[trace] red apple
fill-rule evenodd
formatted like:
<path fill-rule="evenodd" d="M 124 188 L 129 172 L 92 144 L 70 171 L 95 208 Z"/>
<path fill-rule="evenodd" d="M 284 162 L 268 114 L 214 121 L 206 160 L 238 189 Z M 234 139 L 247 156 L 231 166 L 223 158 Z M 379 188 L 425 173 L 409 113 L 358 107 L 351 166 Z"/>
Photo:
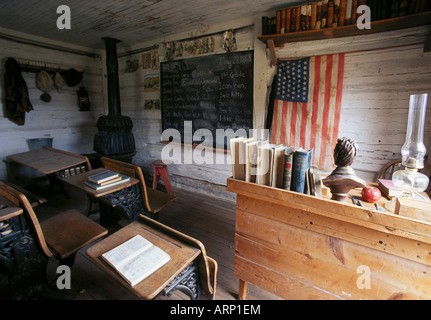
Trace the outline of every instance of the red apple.
<path fill-rule="evenodd" d="M 377 202 L 380 198 L 381 197 L 381 193 L 379 189 L 377 187 L 367 186 L 363 188 L 361 193 L 363 200 L 367 201 L 368 202 L 373 203 Z"/>

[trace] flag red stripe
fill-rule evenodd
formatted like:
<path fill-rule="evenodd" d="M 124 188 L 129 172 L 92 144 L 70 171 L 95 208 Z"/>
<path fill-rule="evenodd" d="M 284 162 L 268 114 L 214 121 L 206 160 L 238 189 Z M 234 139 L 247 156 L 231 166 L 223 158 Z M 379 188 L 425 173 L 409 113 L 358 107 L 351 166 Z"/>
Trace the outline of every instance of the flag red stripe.
<path fill-rule="evenodd" d="M 304 148 L 306 148 L 305 144 L 306 136 L 307 121 L 308 113 L 308 109 L 307 107 L 308 103 L 302 103 L 301 109 L 302 114 L 301 119 L 301 128 L 300 137 L 300 146 Z"/>
<path fill-rule="evenodd" d="M 284 101 L 282 101 L 283 109 L 282 108 L 282 113 L 281 130 L 280 138 L 278 143 L 280 144 L 284 144 L 285 143 L 287 127 L 287 116 L 288 102 Z"/>
<path fill-rule="evenodd" d="M 282 127 L 280 128 L 277 127 L 278 111 L 278 107 L 279 101 L 275 99 L 273 107 L 274 108 L 273 113 L 273 117 L 271 129 L 271 141 L 273 141 L 273 143 L 276 139 L 276 135 L 279 130 L 283 128 Z"/>
<path fill-rule="evenodd" d="M 314 82 L 313 102 L 312 111 L 311 130 L 310 145 L 310 149 L 315 147 L 316 141 L 317 119 L 319 102 L 318 104 L 319 93 L 320 87 L 319 89 L 320 79 L 321 58 L 322 57 L 319 56 L 315 57 L 314 65 L 315 63 L 314 72 L 314 79 L 312 79 Z"/>
<path fill-rule="evenodd" d="M 296 102 L 292 102 L 291 104 L 292 108 L 292 114 L 290 132 L 290 137 L 289 144 L 291 145 L 295 145 L 296 128 L 297 120 L 297 104 Z"/>
<path fill-rule="evenodd" d="M 324 160 L 326 153 L 326 148 L 328 129 L 328 124 L 330 104 L 331 86 L 332 67 L 333 61 L 333 55 L 329 55 L 327 58 L 326 68 L 325 85 L 325 94 L 323 114 L 322 127 L 321 137 L 322 136 L 320 153 L 319 162 L 319 166 L 324 166 Z"/>

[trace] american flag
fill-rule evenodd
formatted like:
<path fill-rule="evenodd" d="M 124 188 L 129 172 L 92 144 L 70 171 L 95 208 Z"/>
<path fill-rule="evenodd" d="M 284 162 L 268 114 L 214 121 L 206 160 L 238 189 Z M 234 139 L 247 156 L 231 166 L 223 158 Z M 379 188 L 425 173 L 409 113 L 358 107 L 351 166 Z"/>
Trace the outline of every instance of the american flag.
<path fill-rule="evenodd" d="M 333 150 L 337 141 L 338 135 L 341 106 L 344 70 L 344 54 L 335 54 L 337 55 L 318 56 L 299 59 L 280 61 L 277 68 L 277 74 L 275 90 L 273 116 L 271 132 L 271 143 L 293 146 L 295 150 L 302 146 L 305 150 L 314 149 L 313 164 L 317 166 L 324 171 L 330 172 L 333 168 Z"/>

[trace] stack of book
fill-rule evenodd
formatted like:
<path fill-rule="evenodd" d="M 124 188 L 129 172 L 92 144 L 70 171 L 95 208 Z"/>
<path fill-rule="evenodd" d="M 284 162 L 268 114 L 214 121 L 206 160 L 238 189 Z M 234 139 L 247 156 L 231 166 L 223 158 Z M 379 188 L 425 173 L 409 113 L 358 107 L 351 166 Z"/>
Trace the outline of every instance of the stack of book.
<path fill-rule="evenodd" d="M 90 175 L 85 182 L 86 185 L 96 190 L 99 190 L 114 186 L 128 181 L 130 180 L 130 177 L 121 174 L 110 170 L 105 170 L 101 172 L 93 175 Z"/>
<path fill-rule="evenodd" d="M 232 167 L 232 177 L 235 179 L 259 184 L 309 194 L 320 195 L 320 192 L 315 190 L 320 188 L 320 175 L 317 168 L 313 167 L 311 174 L 309 170 L 312 165 L 313 149 L 307 151 L 301 148 L 294 150 L 292 146 L 270 144 L 266 141 L 255 140 L 251 138 L 246 138 L 238 137 L 230 140 L 230 144 Z"/>
<path fill-rule="evenodd" d="M 310 30 L 316 30 L 328 28 L 333 28 L 355 24 L 358 16 L 357 11 L 358 6 L 366 5 L 370 8 L 371 14 L 371 21 L 375 21 L 399 17 L 424 12 L 431 10 L 431 1 L 427 0 L 326 0 L 282 9 L 276 11 L 276 16 L 272 17 L 262 17 L 262 35 L 279 34 L 283 34 L 291 32 L 298 32 Z"/>

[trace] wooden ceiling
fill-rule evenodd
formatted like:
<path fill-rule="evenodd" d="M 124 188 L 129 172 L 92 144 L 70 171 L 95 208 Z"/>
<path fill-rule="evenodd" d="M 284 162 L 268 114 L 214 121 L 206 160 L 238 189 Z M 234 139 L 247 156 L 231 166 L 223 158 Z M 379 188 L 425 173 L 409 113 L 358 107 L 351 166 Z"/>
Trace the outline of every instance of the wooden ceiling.
<path fill-rule="evenodd" d="M 211 26 L 273 11 L 274 16 L 276 9 L 299 3 L 304 3 L 304 1 L 288 0 L 129 0 L 125 1 L 111 0 L 84 0 L 64 1 L 46 0 L 42 1 L 28 0 L 1 0 L 0 5 L 0 28 L 11 30 L 95 49 L 100 49 L 104 47 L 102 37 L 112 37 L 122 40 L 121 44 L 130 46 L 137 43 L 143 43 L 170 35 L 197 31 L 202 35 Z M 61 4 L 69 5 L 71 13 L 71 30 L 58 29 L 56 23 L 61 14 L 57 12 L 57 7 Z"/>

